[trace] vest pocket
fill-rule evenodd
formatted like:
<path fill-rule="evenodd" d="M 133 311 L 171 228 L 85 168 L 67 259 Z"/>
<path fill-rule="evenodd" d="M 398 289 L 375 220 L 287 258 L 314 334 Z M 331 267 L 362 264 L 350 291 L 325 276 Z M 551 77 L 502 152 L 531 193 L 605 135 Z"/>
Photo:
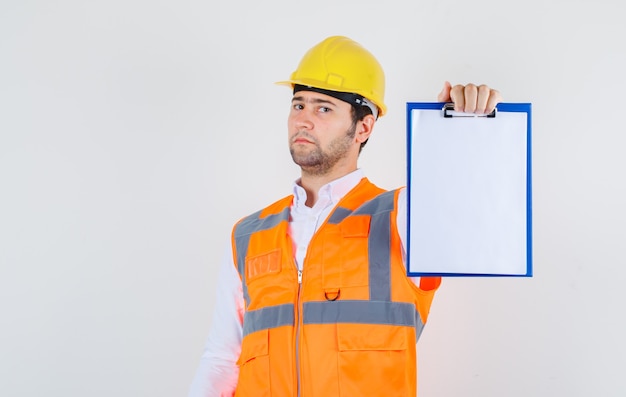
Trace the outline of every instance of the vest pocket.
<path fill-rule="evenodd" d="M 339 323 L 337 327 L 338 359 L 339 386 L 340 396 L 408 396 L 415 393 L 414 388 L 416 373 L 415 356 L 409 348 L 410 340 L 410 332 L 407 327 L 375 324 L 351 324 Z"/>
<path fill-rule="evenodd" d="M 245 262 L 247 282 L 250 282 L 258 278 L 272 274 L 279 273 L 281 270 L 281 249 L 279 248 L 253 257 L 247 258 Z"/>
<path fill-rule="evenodd" d="M 357 216 L 348 218 L 341 223 L 341 248 L 340 252 L 341 264 L 339 268 L 340 276 L 340 287 L 356 287 L 367 286 L 369 283 L 368 261 L 369 239 L 368 240 L 370 218 L 366 216 Z"/>
<path fill-rule="evenodd" d="M 269 336 L 269 331 L 265 329 L 248 334 L 243 338 L 241 354 L 237 362 L 240 370 L 239 375 L 239 379 L 235 396 L 258 396 L 263 397 L 271 395 L 269 361 L 269 350 L 268 346 Z"/>

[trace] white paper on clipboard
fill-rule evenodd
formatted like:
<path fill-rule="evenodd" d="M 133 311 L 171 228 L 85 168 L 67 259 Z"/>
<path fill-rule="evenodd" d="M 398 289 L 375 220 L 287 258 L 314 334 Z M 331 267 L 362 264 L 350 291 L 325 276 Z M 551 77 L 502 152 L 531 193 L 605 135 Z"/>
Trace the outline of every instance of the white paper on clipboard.
<path fill-rule="evenodd" d="M 408 261 L 407 272 L 409 276 L 432 275 L 489 276 L 532 276 L 531 223 L 530 132 L 530 104 L 499 104 L 495 117 L 445 117 L 440 103 L 409 103 L 407 107 L 408 115 Z"/>

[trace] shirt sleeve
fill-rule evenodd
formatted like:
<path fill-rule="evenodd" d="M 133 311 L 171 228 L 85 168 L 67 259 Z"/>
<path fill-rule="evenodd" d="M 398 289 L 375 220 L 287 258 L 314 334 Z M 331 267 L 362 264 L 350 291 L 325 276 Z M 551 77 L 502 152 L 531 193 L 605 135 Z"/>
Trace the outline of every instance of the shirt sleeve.
<path fill-rule="evenodd" d="M 230 397 L 234 395 L 237 384 L 239 369 L 236 363 L 240 354 L 242 338 L 244 303 L 241 280 L 234 264 L 232 249 L 229 241 L 220 269 L 217 282 L 215 306 L 207 340 L 197 369 L 189 390 L 188 397 Z"/>

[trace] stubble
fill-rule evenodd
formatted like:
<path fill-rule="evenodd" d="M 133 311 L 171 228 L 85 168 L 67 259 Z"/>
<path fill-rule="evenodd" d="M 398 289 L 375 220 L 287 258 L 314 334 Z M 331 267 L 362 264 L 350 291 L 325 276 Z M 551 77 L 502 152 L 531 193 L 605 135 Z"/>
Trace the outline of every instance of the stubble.
<path fill-rule="evenodd" d="M 298 132 L 291 140 L 300 137 L 304 137 L 310 141 L 314 147 L 307 151 L 302 150 L 295 148 L 293 143 L 290 144 L 290 151 L 293 161 L 301 167 L 302 171 L 312 175 L 318 176 L 327 174 L 339 161 L 346 157 L 355 134 L 357 124 L 353 124 L 349 130 L 342 136 L 336 138 L 330 142 L 326 150 L 323 150 L 318 140 L 306 132 L 302 131 Z"/>

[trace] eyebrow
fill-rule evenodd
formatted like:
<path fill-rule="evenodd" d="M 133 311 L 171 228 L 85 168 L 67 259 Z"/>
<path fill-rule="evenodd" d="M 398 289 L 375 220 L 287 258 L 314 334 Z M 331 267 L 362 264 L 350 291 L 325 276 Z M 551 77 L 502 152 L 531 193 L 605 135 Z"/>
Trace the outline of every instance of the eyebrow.
<path fill-rule="evenodd" d="M 336 103 L 330 100 L 319 98 L 314 98 L 307 100 L 306 100 L 301 96 L 294 96 L 292 99 L 292 103 L 296 101 L 307 102 L 317 104 L 329 104 L 337 107 Z"/>

